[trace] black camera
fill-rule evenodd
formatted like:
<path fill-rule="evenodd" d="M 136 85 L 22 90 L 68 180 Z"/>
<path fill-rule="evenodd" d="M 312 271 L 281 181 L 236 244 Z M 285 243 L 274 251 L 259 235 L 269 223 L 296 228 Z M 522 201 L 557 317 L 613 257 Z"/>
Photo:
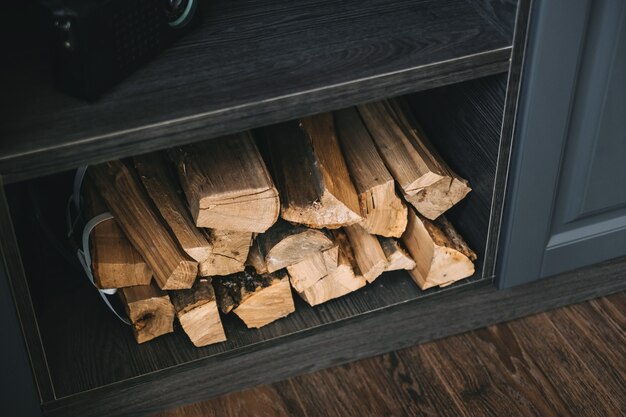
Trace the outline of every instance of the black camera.
<path fill-rule="evenodd" d="M 173 41 L 196 26 L 200 19 L 199 0 L 42 0 L 43 4 L 50 13 L 53 30 L 52 42 L 53 42 L 56 78 L 60 88 L 70 94 L 89 99 L 96 98 L 142 64 L 154 56 Z"/>

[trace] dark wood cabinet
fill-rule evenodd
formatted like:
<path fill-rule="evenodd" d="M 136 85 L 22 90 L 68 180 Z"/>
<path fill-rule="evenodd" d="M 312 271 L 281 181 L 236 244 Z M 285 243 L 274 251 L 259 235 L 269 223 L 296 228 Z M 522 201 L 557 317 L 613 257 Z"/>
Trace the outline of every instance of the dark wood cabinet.
<path fill-rule="evenodd" d="M 48 67 L 38 54 L 17 53 L 2 79 L 4 96 L 12 103 L 0 117 L 0 212 L 3 294 L 13 299 L 17 319 L 7 332 L 22 333 L 25 344 L 15 345 L 16 352 L 26 352 L 38 396 L 45 416 L 118 416 L 145 415 L 169 407 L 315 370 L 625 288 L 620 275 L 624 262 L 612 262 L 596 270 L 577 272 L 535 284 L 499 291 L 493 286 L 494 277 L 504 287 L 601 259 L 593 258 L 563 267 L 543 266 L 517 256 L 534 251 L 517 238 L 516 220 L 530 222 L 529 215 L 542 208 L 551 214 L 536 229 L 557 235 L 583 229 L 590 219 L 618 219 L 624 194 L 598 195 L 596 185 L 618 174 L 620 145 L 601 129 L 616 130 L 624 121 L 609 112 L 595 112 L 595 120 L 579 117 L 577 131 L 599 131 L 603 139 L 592 150 L 582 136 L 567 146 L 562 171 L 579 166 L 582 157 L 595 154 L 585 176 L 559 177 L 561 143 L 535 157 L 531 147 L 546 143 L 532 135 L 537 102 L 554 96 L 545 85 L 538 84 L 534 66 L 555 61 L 539 46 L 538 35 L 574 54 L 586 36 L 574 31 L 600 12 L 593 7 L 571 8 L 574 15 L 568 25 L 575 35 L 540 31 L 551 16 L 543 10 L 548 2 L 523 0 L 363 1 L 300 0 L 296 1 L 210 1 L 203 25 L 93 104 L 62 95 L 53 88 Z M 393 96 L 404 96 L 436 146 L 457 172 L 471 181 L 474 191 L 448 215 L 479 256 L 475 276 L 449 287 L 420 291 L 404 273 L 390 273 L 358 292 L 315 308 L 299 303 L 295 314 L 260 330 L 250 331 L 234 318 L 224 318 L 228 342 L 197 349 L 179 331 L 138 347 L 131 335 L 99 301 L 97 293 L 55 248 L 39 223 L 63 216 L 63 196 L 71 182 L 71 170 L 84 165 L 138 154 Z M 555 110 L 547 134 L 562 132 L 574 119 Z M 523 164 L 534 157 L 553 180 L 543 181 Z M 570 89 L 581 76 L 575 68 L 559 71 L 559 79 Z M 597 109 L 582 92 L 573 112 L 586 113 Z M 616 70 L 604 86 L 624 86 L 623 74 Z M 581 177 L 588 191 L 581 199 L 574 188 Z M 619 93 L 596 98 L 608 102 L 624 100 Z M 557 201 L 555 215 L 542 198 Z M 535 185 L 535 202 L 524 194 Z M 528 22 L 533 31 L 526 55 Z M 602 162 L 607 154 L 615 161 L 611 167 Z M 622 52 L 614 53 L 614 62 L 625 59 Z M 499 233 L 503 214 L 506 228 Z"/>

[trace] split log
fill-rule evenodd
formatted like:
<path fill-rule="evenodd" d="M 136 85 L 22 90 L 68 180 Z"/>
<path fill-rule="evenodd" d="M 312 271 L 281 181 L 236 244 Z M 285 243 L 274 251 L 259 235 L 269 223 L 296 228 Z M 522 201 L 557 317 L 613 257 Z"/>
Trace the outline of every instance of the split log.
<path fill-rule="evenodd" d="M 359 224 L 344 227 L 345 232 L 351 245 L 355 260 L 362 275 L 368 283 L 372 282 L 386 270 L 388 264 L 387 259 L 379 242 L 375 236 L 370 234 Z"/>
<path fill-rule="evenodd" d="M 410 209 L 408 225 L 406 230 L 402 237 L 403 242 L 416 263 L 416 267 L 409 273 L 422 290 L 436 286 L 444 286 L 474 274 L 474 266 L 473 262 L 477 259 L 476 255 L 468 246 L 449 221 L 442 216 L 434 221 L 427 219 Z"/>
<path fill-rule="evenodd" d="M 98 288 L 104 289 L 143 285 L 149 285 L 152 278 L 152 271 L 141 256 L 132 245 L 114 219 L 110 219 L 98 224 L 92 231 L 90 237 L 91 248 L 90 250 L 92 262 L 91 267 L 95 283 Z M 84 214 L 87 221 L 96 216 L 108 211 L 104 202 L 89 179 L 85 179 L 83 190 Z"/>
<path fill-rule="evenodd" d="M 366 279 L 361 275 L 355 260 L 347 238 L 343 231 L 339 230 L 333 233 L 338 246 L 338 264 L 336 269 L 299 294 L 309 305 L 314 306 L 345 295 L 350 293 L 366 285 Z"/>
<path fill-rule="evenodd" d="M 389 237 L 400 237 L 406 228 L 407 220 L 407 207 L 396 193 L 394 180 L 383 162 L 369 133 L 355 107 L 335 112 L 335 119 L 338 135 L 351 177 L 357 190 L 362 215 L 365 219 L 360 223 L 368 233 Z"/>
<path fill-rule="evenodd" d="M 406 200 L 412 204 L 422 215 L 431 220 L 436 218 L 465 197 L 471 190 L 466 180 L 462 179 L 443 161 L 414 120 L 404 111 L 400 107 L 396 101 L 383 101 L 359 106 L 359 111 L 387 167 L 403 191 Z"/>
<path fill-rule="evenodd" d="M 256 241 L 258 244 L 260 252 L 264 259 L 267 267 L 267 271 L 270 273 L 302 261 L 308 255 L 316 252 L 320 252 L 331 248 L 335 244 L 326 231 L 315 229 L 311 229 L 298 224 L 292 224 L 280 219 L 276 224 L 265 233 L 257 236 Z"/>
<path fill-rule="evenodd" d="M 328 228 L 333 229 L 362 221 L 358 198 L 352 183 L 335 133 L 332 112 L 303 119 L 301 123 L 289 122 L 268 127 L 264 131 L 266 137 L 270 142 L 268 149 L 275 180 L 281 196 L 281 217 L 286 220 L 315 228 Z"/>
<path fill-rule="evenodd" d="M 258 275 L 251 268 L 245 271 L 221 278 L 217 281 L 217 291 L 219 307 L 224 314 L 232 311 L 245 323 L 248 328 L 258 328 L 266 325 L 295 311 L 288 274 L 284 271 L 279 271 L 275 273 Z"/>
<path fill-rule="evenodd" d="M 386 271 L 401 270 L 411 270 L 416 267 L 416 263 L 405 250 L 401 246 L 399 241 L 393 238 L 378 237 L 379 242 L 387 259 L 387 266 Z"/>
<path fill-rule="evenodd" d="M 277 191 L 250 132 L 245 132 L 207 141 L 170 150 L 170 155 L 177 167 L 179 178 L 189 204 L 192 216 L 197 226 L 215 229 L 259 233 L 265 232 L 278 218 L 280 205 Z"/>
<path fill-rule="evenodd" d="M 119 293 L 127 314 L 132 325 L 133 330 L 137 343 L 142 343 L 153 339 L 167 333 L 173 332 L 173 322 L 175 314 L 174 308 L 167 293 L 161 290 L 153 283 L 148 285 L 120 288 Z"/>
<path fill-rule="evenodd" d="M 253 268 L 257 274 L 268 274 L 267 265 L 263 256 L 260 251 L 258 244 L 255 242 L 250 248 L 247 259 L 245 265 Z"/>
<path fill-rule="evenodd" d="M 192 287 L 198 272 L 198 264 L 182 251 L 161 221 L 136 174 L 132 171 L 122 161 L 113 161 L 89 167 L 87 174 L 91 179 L 124 233 L 152 270 L 157 283 L 161 289 L 182 289 Z"/>
<path fill-rule="evenodd" d="M 171 299 L 175 309 L 177 317 L 183 329 L 195 346 L 199 347 L 224 341 L 226 340 L 218 309 L 214 290 L 210 279 L 202 278 L 198 278 L 191 289 L 170 292 Z"/>
<path fill-rule="evenodd" d="M 339 248 L 337 245 L 323 252 L 315 252 L 309 255 L 299 262 L 287 267 L 292 287 L 298 292 L 302 292 L 323 278 L 337 269 Z"/>
<path fill-rule="evenodd" d="M 192 258 L 198 262 L 206 261 L 212 249 L 203 232 L 195 226 L 188 209 L 185 205 L 174 174 L 168 161 L 161 152 L 134 157 L 136 170 L 145 188 L 165 222 L 184 251 Z"/>
<path fill-rule="evenodd" d="M 217 275 L 224 276 L 243 271 L 252 241 L 252 232 L 228 231 L 214 229 L 206 232 L 212 245 L 212 251 L 208 258 L 199 265 L 199 276 L 213 276 Z"/>

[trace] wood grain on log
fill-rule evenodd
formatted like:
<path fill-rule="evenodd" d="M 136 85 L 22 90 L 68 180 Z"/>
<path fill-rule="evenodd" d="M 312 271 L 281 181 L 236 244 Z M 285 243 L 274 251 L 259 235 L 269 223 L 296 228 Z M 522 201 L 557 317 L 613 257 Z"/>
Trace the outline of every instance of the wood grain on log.
<path fill-rule="evenodd" d="M 197 262 L 202 262 L 206 260 L 211 252 L 212 248 L 202 231 L 197 228 L 192 219 L 176 178 L 171 166 L 163 153 L 153 153 L 134 157 L 135 168 L 145 188 L 165 222 L 184 251 Z"/>
<path fill-rule="evenodd" d="M 258 328 L 266 325 L 295 311 L 288 274 L 283 270 L 270 274 L 258 275 L 251 268 L 246 271 L 220 278 L 216 283 L 219 307 L 224 314 L 232 311 L 245 323 L 248 328 Z"/>
<path fill-rule="evenodd" d="M 312 253 L 299 262 L 286 267 L 289 274 L 291 284 L 297 292 L 302 292 L 330 273 L 334 272 L 337 268 L 338 264 L 338 245 L 322 252 L 316 252 Z"/>
<path fill-rule="evenodd" d="M 245 268 L 245 264 L 252 241 L 252 232 L 229 231 L 213 229 L 205 231 L 212 245 L 212 251 L 208 258 L 199 265 L 199 275 L 205 277 L 218 275 L 223 276 L 243 271 Z"/>
<path fill-rule="evenodd" d="M 162 335 L 173 331 L 173 322 L 175 314 L 174 308 L 167 293 L 161 290 L 153 283 L 148 285 L 120 288 L 119 293 L 132 326 L 137 343 L 143 343 Z"/>
<path fill-rule="evenodd" d="M 173 149 L 168 152 L 176 165 L 181 184 L 189 203 L 191 213 L 197 226 L 215 229 L 261 233 L 267 230 L 278 218 L 280 205 L 277 191 L 250 131 Z"/>
<path fill-rule="evenodd" d="M 149 285 L 153 274 L 150 268 L 142 257 L 132 245 L 115 220 L 109 219 L 95 226 L 90 235 L 91 265 L 94 281 L 97 287 L 102 289 L 111 288 L 117 288 L 140 285 Z M 108 211 L 107 207 L 92 183 L 87 177 L 83 186 L 83 193 L 84 215 L 87 221 L 96 216 Z"/>
<path fill-rule="evenodd" d="M 176 315 L 183 329 L 195 346 L 199 347 L 220 342 L 227 340 L 221 321 L 217 305 L 215 293 L 210 279 L 204 278 L 198 278 L 191 289 L 170 292 L 170 296 L 176 312 Z"/>
<path fill-rule="evenodd" d="M 334 112 L 337 132 L 350 174 L 358 194 L 361 211 L 364 218 L 361 224 L 369 233 L 389 237 L 400 237 L 406 227 L 407 221 L 407 208 L 401 198 L 396 194 L 394 181 L 377 150 L 373 141 L 358 112 L 354 107 Z"/>
<path fill-rule="evenodd" d="M 161 289 L 179 289 L 190 288 L 195 280 L 198 270 L 198 264 L 182 251 L 162 222 L 140 181 L 134 172 L 124 163 L 120 161 L 113 161 L 91 166 L 86 173 L 92 180 L 111 212 L 129 240 L 141 255 L 152 270 L 157 283 Z"/>
<path fill-rule="evenodd" d="M 280 220 L 271 228 L 265 233 L 257 236 L 256 240 L 261 254 L 264 258 L 267 269 L 270 273 L 301 261 L 310 254 L 323 251 L 331 248 L 334 244 L 333 240 L 326 231 L 308 228 L 298 224 L 293 224 Z"/>
<path fill-rule="evenodd" d="M 360 273 L 347 237 L 345 233 L 341 230 L 335 230 L 333 233 L 335 240 L 338 245 L 338 264 L 336 269 L 299 294 L 309 305 L 314 306 L 345 295 L 350 293 L 366 285 L 366 280 Z"/>
<path fill-rule="evenodd" d="M 397 239 L 382 237 L 378 237 L 379 242 L 387 259 L 388 264 L 387 265 L 386 271 L 401 270 L 410 270 L 415 269 L 416 263 L 406 251 L 405 249 L 401 247 L 400 243 Z"/>
<path fill-rule="evenodd" d="M 316 228 L 338 228 L 344 225 L 353 224 L 362 220 L 357 194 L 349 176 L 334 129 L 333 115 L 328 113 L 305 119 L 301 122 L 289 122 L 264 128 L 263 133 L 269 144 L 268 148 L 275 180 L 281 196 L 281 217 L 285 220 Z"/>
<path fill-rule="evenodd" d="M 343 229 L 347 236 L 354 254 L 355 260 L 362 275 L 370 284 L 385 271 L 388 265 L 386 256 L 376 236 L 370 234 L 359 224 L 347 226 Z"/>
<path fill-rule="evenodd" d="M 410 210 L 407 229 L 403 235 L 402 240 L 410 254 L 416 263 L 416 267 L 409 272 L 421 289 L 425 289 L 435 286 L 444 286 L 474 274 L 474 262 L 478 258 L 456 231 L 450 222 L 442 216 L 433 222 Z"/>
<path fill-rule="evenodd" d="M 405 199 L 409 202 L 424 216 L 431 220 L 436 218 L 465 197 L 471 190 L 467 182 L 450 169 L 438 154 L 414 120 L 400 106 L 396 101 L 380 101 L 359 106 L 359 111 L 387 167 L 403 191 Z"/>

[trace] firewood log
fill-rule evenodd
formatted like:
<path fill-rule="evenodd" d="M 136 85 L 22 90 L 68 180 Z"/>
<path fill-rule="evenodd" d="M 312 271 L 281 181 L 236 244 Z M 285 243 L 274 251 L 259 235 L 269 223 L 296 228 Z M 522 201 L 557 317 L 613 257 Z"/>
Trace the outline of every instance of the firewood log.
<path fill-rule="evenodd" d="M 218 279 L 216 283 L 219 308 L 224 313 L 234 312 L 249 328 L 258 328 L 266 325 L 295 311 L 288 274 L 283 270 L 270 274 L 259 275 L 250 268 L 245 271 Z"/>
<path fill-rule="evenodd" d="M 180 181 L 190 207 L 191 213 L 197 226 L 215 229 L 259 233 L 265 232 L 278 218 L 280 205 L 277 191 L 250 132 L 244 132 L 238 134 L 171 149 L 169 153 L 177 168 Z"/>
<path fill-rule="evenodd" d="M 367 282 L 371 283 L 385 271 L 387 267 L 387 258 L 378 240 L 375 236 L 368 233 L 361 225 L 355 224 L 356 225 L 347 226 L 343 229 L 347 236 L 353 251 L 356 263 L 363 276 Z"/>
<path fill-rule="evenodd" d="M 136 339 L 137 343 L 143 343 L 150 340 L 167 333 L 173 332 L 173 322 L 175 314 L 174 308 L 167 293 L 161 290 L 153 283 L 148 285 L 120 288 L 119 293 L 127 314 L 132 325 L 134 335 Z"/>
<path fill-rule="evenodd" d="M 393 238 L 378 237 L 379 242 L 387 259 L 388 264 L 387 265 L 386 271 L 401 270 L 411 270 L 416 267 L 416 263 L 405 250 L 401 246 L 399 241 Z"/>
<path fill-rule="evenodd" d="M 198 278 L 191 289 L 170 292 L 170 296 L 176 312 L 176 315 L 183 329 L 195 346 L 199 347 L 224 341 L 226 340 L 218 309 L 214 290 L 210 279 L 204 278 Z"/>
<path fill-rule="evenodd" d="M 304 119 L 300 122 L 289 122 L 271 126 L 263 130 L 264 137 L 269 143 L 268 149 L 275 180 L 281 196 L 281 217 L 285 220 L 315 228 L 327 228 L 332 229 L 362 221 L 357 193 L 348 172 L 335 132 L 332 113 L 327 113 Z"/>
<path fill-rule="evenodd" d="M 183 202 L 184 198 L 180 189 L 169 162 L 161 152 L 134 157 L 135 168 L 145 188 L 165 222 L 168 226 L 181 247 L 189 256 L 198 262 L 203 262 L 208 258 L 212 248 L 202 231 L 195 226 L 188 209 Z"/>
<path fill-rule="evenodd" d="M 213 229 L 211 230 L 205 230 L 212 245 L 212 250 L 208 258 L 199 265 L 199 275 L 204 277 L 217 275 L 224 276 L 245 270 L 245 264 L 252 241 L 252 232 L 247 232 L 229 231 Z"/>
<path fill-rule="evenodd" d="M 342 230 L 335 230 L 333 234 L 338 245 L 338 264 L 335 270 L 298 294 L 310 305 L 314 306 L 345 295 L 350 293 L 366 285 L 366 280 L 361 274 L 356 263 L 353 253 L 346 235 Z"/>
<path fill-rule="evenodd" d="M 403 191 L 405 199 L 409 202 L 425 217 L 432 220 L 436 218 L 465 197 L 471 190 L 467 182 L 450 169 L 435 150 L 415 121 L 394 101 L 382 101 L 359 106 L 359 111 L 387 167 Z"/>
<path fill-rule="evenodd" d="M 408 251 L 416 263 L 416 267 L 408 272 L 421 289 L 425 289 L 435 286 L 444 286 L 474 274 L 474 262 L 478 258 L 444 215 L 432 222 L 410 209 L 408 225 L 402 239 Z"/>
<path fill-rule="evenodd" d="M 155 210 L 151 201 L 136 174 L 124 163 L 119 160 L 92 166 L 88 169 L 87 174 L 91 179 L 124 233 L 152 270 L 157 283 L 161 289 L 182 289 L 192 287 L 198 272 L 198 264 L 186 254 L 182 250 L 174 240 L 169 231 L 163 224 L 159 214 Z"/>
<path fill-rule="evenodd" d="M 102 289 L 117 288 L 140 285 L 149 285 L 153 274 L 151 270 L 141 256 L 132 245 L 114 219 L 110 219 L 98 224 L 92 231 L 90 237 L 91 264 L 94 281 L 97 287 Z M 84 214 L 87 221 L 96 216 L 108 211 L 107 207 L 92 183 L 87 177 L 83 186 L 83 191 Z"/>
<path fill-rule="evenodd" d="M 335 246 L 327 250 L 320 252 L 315 252 L 309 255 L 299 262 L 287 267 L 292 287 L 298 292 L 302 292 L 306 289 L 313 285 L 318 281 L 336 270 L 338 266 L 338 259 L 339 247 Z"/>
<path fill-rule="evenodd" d="M 355 107 L 335 112 L 335 121 L 340 142 L 349 170 L 358 194 L 361 211 L 364 218 L 361 224 L 368 233 L 389 237 L 400 237 L 406 228 L 407 220 L 407 207 L 396 193 L 394 180 L 385 165 L 377 150 L 375 145 L 360 116 Z"/>
<path fill-rule="evenodd" d="M 321 230 L 308 228 L 304 226 L 290 223 L 280 220 L 271 228 L 265 233 L 258 235 L 256 239 L 260 252 L 264 259 L 267 269 L 270 273 L 302 261 L 306 256 L 315 252 L 320 252 L 331 248 L 335 244 L 327 232 Z"/>
<path fill-rule="evenodd" d="M 253 268 L 257 274 L 268 274 L 267 264 L 265 262 L 264 256 L 261 253 L 259 248 L 258 243 L 254 242 L 251 247 L 249 251 L 247 261 L 246 259 L 245 265 Z"/>

